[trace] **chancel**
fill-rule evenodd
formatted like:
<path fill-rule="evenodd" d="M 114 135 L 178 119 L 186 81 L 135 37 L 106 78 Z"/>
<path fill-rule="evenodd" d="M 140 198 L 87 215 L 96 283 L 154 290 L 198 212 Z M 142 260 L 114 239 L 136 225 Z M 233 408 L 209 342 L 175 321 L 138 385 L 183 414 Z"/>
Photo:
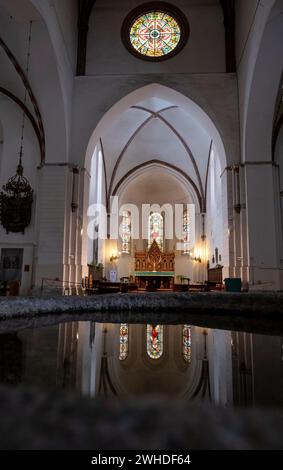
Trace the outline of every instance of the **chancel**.
<path fill-rule="evenodd" d="M 23 259 L 20 275 L 16 277 L 2 264 L 1 281 L 18 281 L 21 296 L 40 292 L 41 288 L 51 291 L 54 279 L 60 280 L 62 293 L 80 293 L 93 274 L 93 266 L 103 265 L 100 279 L 114 284 L 125 278 L 142 289 L 149 285 L 169 289 L 186 279 L 193 285 L 209 283 L 214 287 L 226 278 L 239 278 L 252 290 L 282 290 L 282 145 L 282 93 L 280 39 L 274 39 L 273 61 L 268 73 L 269 93 L 264 92 L 266 70 L 261 70 L 268 48 L 267 35 L 253 45 L 248 33 L 254 8 L 246 12 L 242 1 L 231 2 L 235 8 L 229 11 L 228 1 L 209 0 L 204 6 L 202 1 L 165 3 L 123 2 L 116 17 L 114 1 L 109 0 L 105 11 L 102 0 L 84 2 L 68 1 L 68 16 L 61 1 L 52 0 L 54 16 L 44 0 L 0 1 L 1 40 L 0 183 L 5 188 L 20 160 L 17 172 L 28 187 L 29 196 L 18 196 L 10 209 L 4 191 L 2 197 L 0 249 L 23 249 Z M 149 263 L 153 239 L 158 244 L 163 265 L 158 267 Z M 176 216 L 176 205 L 182 206 L 182 221 L 178 229 L 171 224 L 168 209 Z M 270 9 L 266 5 L 266 22 L 280 11 L 281 3 L 277 0 Z M 110 234 L 110 214 L 115 212 L 119 227 L 115 235 Z M 249 66 L 245 58 L 250 47 L 255 51 L 256 65 Z M 96 212 L 95 206 L 103 206 L 106 222 Z M 204 21 L 207 27 L 205 37 L 198 27 Z M 109 28 L 106 40 L 104 32 L 105 14 Z M 88 24 L 88 36 L 83 34 L 82 23 Z M 147 205 L 148 215 L 142 220 L 142 208 Z M 260 121 L 253 119 L 257 115 L 263 116 Z M 117 207 L 113 207 L 115 196 L 118 200 Z"/>

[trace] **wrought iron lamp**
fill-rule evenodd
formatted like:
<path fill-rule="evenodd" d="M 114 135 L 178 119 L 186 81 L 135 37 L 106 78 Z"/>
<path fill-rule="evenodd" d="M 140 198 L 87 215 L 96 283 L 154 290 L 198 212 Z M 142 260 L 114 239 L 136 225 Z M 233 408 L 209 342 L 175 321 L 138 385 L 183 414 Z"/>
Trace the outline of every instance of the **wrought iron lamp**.
<path fill-rule="evenodd" d="M 17 233 L 22 232 L 24 235 L 25 228 L 30 224 L 32 212 L 33 194 L 33 190 L 28 180 L 23 174 L 24 169 L 22 164 L 23 152 L 23 144 L 25 121 L 25 112 L 23 112 L 22 127 L 19 161 L 15 175 L 11 177 L 3 187 L 3 191 L 0 195 L 0 211 L 1 223 L 8 233 L 11 232 Z M 27 66 L 26 70 L 28 76 L 29 67 L 32 21 L 30 25 L 28 49 L 27 62 Z M 25 88 L 25 97 L 24 102 L 26 105 L 27 91 Z"/>
<path fill-rule="evenodd" d="M 7 233 L 12 232 L 17 233 L 21 232 L 24 233 L 25 228 L 30 224 L 31 218 L 33 198 L 33 191 L 27 179 L 23 176 L 22 153 L 20 155 L 20 160 L 15 175 L 11 177 L 3 187 L 4 192 L 1 192 L 0 198 L 1 206 L 1 222 Z"/>

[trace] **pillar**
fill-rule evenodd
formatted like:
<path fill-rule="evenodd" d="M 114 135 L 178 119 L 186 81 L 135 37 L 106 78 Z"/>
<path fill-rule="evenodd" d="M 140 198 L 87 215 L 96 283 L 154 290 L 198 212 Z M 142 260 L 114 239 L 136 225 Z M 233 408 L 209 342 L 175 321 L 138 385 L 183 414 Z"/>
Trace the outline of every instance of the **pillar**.
<path fill-rule="evenodd" d="M 278 223 L 278 206 L 275 202 L 277 175 L 277 168 L 270 162 L 263 162 L 259 163 L 250 163 L 245 165 L 246 194 L 247 220 L 248 253 L 249 261 L 249 281 L 253 289 L 278 290 L 280 287 L 280 279 L 279 252 L 281 232 Z"/>
<path fill-rule="evenodd" d="M 66 230 L 66 207 L 68 190 L 69 174 L 69 169 L 68 165 L 54 165 L 50 164 L 44 166 L 39 169 L 38 181 L 37 204 L 37 248 L 35 256 L 36 273 L 35 278 L 35 285 L 40 287 L 42 278 L 59 279 L 64 282 L 65 271 L 64 269 L 65 259 L 64 254 L 67 235 Z"/>

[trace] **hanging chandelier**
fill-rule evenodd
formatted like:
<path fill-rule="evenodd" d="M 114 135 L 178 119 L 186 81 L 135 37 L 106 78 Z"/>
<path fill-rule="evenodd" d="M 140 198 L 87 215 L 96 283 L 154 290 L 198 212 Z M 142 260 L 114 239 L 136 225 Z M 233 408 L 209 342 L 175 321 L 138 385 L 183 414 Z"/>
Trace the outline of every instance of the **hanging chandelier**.
<path fill-rule="evenodd" d="M 23 154 L 23 145 L 25 121 L 25 111 L 23 112 L 22 127 L 19 161 L 15 175 L 11 177 L 3 187 L 3 191 L 0 195 L 0 213 L 1 223 L 6 230 L 7 233 L 11 232 L 24 234 L 25 228 L 31 223 L 33 196 L 33 190 L 28 180 L 23 174 L 24 169 L 22 164 Z M 32 21 L 30 25 L 26 72 L 28 77 L 29 68 Z M 25 93 L 24 104 L 26 104 L 27 96 L 27 90 L 25 87 Z"/>
<path fill-rule="evenodd" d="M 1 206 L 1 222 L 7 233 L 12 232 L 17 233 L 21 232 L 24 233 L 25 229 L 31 222 L 33 195 L 33 191 L 27 179 L 23 175 L 23 168 L 20 156 L 20 161 L 17 168 L 16 174 L 10 178 L 6 184 L 3 187 L 4 192 L 1 192 L 0 198 Z"/>

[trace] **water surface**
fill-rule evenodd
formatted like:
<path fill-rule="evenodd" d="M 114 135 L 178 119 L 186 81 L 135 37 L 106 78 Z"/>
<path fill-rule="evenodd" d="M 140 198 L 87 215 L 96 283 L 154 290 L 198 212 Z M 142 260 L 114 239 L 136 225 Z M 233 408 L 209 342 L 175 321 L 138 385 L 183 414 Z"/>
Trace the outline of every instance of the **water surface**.
<path fill-rule="evenodd" d="M 0 383 L 17 386 L 21 384 L 47 390 L 58 390 L 73 391 L 86 396 L 95 397 L 105 397 L 112 400 L 122 397 L 160 394 L 172 397 L 198 402 L 202 401 L 227 407 L 244 406 L 283 407 L 283 338 L 279 336 L 222 330 L 190 325 L 154 325 L 124 324 L 122 329 L 120 324 L 104 324 L 84 321 L 86 322 L 70 322 L 46 327 L 21 330 L 14 332 L 0 334 Z"/>

